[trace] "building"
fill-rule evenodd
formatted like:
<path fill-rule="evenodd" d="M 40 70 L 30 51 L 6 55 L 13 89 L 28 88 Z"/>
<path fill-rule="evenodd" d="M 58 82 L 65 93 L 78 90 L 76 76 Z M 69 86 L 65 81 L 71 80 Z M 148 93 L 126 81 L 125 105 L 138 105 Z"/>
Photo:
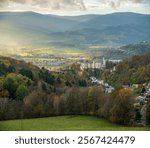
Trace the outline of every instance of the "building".
<path fill-rule="evenodd" d="M 81 64 L 81 68 L 82 70 L 85 69 L 102 69 L 106 68 L 106 61 L 104 57 L 101 61 L 94 61 L 96 60 L 92 61 L 88 61 L 80 63 Z"/>
<path fill-rule="evenodd" d="M 118 64 L 123 61 L 121 60 L 109 60 L 107 61 L 111 62 L 115 64 Z"/>

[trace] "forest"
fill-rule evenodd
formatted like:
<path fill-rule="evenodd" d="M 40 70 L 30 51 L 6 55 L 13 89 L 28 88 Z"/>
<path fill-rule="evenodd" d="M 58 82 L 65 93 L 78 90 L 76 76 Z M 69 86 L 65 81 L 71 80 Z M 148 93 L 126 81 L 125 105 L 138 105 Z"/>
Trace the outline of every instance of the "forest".
<path fill-rule="evenodd" d="M 39 68 L 29 63 L 5 57 L 0 57 L 0 120 L 23 119 L 45 117 L 67 115 L 88 115 L 95 116 L 106 119 L 111 122 L 120 124 L 124 125 L 128 125 L 132 126 L 136 124 L 137 117 L 139 118 L 134 107 L 136 93 L 129 89 L 125 89 L 121 86 L 124 84 L 135 83 L 142 83 L 150 82 L 150 53 L 140 56 L 135 56 L 130 59 L 125 60 L 116 66 L 116 71 L 111 73 L 110 69 L 114 66 L 111 62 L 107 64 L 108 68 L 102 71 L 95 72 L 96 75 L 115 86 L 116 90 L 110 94 L 106 94 L 103 87 L 92 84 L 89 79 L 90 70 L 80 71 L 80 65 L 76 64 L 71 65 L 69 68 L 60 72 L 51 72 L 43 68 Z M 148 125 L 150 122 L 150 100 L 147 104 L 146 113 L 146 119 Z"/>
<path fill-rule="evenodd" d="M 107 67 L 106 70 L 100 71 L 98 77 L 102 78 L 103 79 L 108 82 L 114 86 L 118 88 L 122 86 L 123 85 L 138 84 L 149 83 L 150 81 L 150 53 L 147 53 L 143 55 L 138 55 L 134 56 L 131 58 L 126 59 L 122 62 L 118 64 L 114 64 L 110 62 L 107 63 Z M 113 72 L 109 70 L 112 69 L 113 69 L 114 65 L 116 70 Z"/>

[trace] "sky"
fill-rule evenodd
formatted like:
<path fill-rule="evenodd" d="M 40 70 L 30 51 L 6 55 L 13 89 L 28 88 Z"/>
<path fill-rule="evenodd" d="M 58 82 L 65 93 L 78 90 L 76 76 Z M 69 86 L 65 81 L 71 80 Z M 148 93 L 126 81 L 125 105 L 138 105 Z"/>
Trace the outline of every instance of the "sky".
<path fill-rule="evenodd" d="M 146 14 L 150 14 L 150 0 L 0 0 L 0 11 L 32 11 L 45 14 L 65 15 L 74 15 L 93 14 L 105 14 L 117 12 L 132 12 Z"/>

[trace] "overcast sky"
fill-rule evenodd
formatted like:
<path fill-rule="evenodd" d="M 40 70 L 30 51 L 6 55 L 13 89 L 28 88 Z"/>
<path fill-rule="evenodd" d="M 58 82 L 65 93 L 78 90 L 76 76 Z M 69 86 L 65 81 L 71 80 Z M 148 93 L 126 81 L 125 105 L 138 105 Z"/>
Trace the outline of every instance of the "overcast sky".
<path fill-rule="evenodd" d="M 46 13 L 60 15 L 72 15 L 91 14 L 103 14 L 117 12 L 135 12 L 147 14 L 150 14 L 150 0 L 0 0 L 0 11 L 33 11 L 42 13 Z"/>

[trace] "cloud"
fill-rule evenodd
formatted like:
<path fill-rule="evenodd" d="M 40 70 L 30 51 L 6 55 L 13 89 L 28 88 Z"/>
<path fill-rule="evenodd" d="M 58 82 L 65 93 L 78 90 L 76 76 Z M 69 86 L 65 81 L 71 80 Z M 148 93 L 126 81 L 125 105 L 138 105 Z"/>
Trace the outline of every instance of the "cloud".
<path fill-rule="evenodd" d="M 120 1 L 125 1 L 123 2 L 128 1 L 134 3 L 142 4 L 145 3 L 149 2 L 150 0 L 122 0 Z"/>
<path fill-rule="evenodd" d="M 83 1 L 84 0 L 0 0 L 0 8 L 7 8 L 11 9 L 13 6 L 14 8 L 15 6 L 16 10 L 18 5 L 21 6 L 17 8 L 26 8 L 28 9 L 29 8 L 34 10 L 35 8 L 42 9 L 42 8 L 52 10 L 63 10 L 65 11 L 70 10 L 74 11 L 75 10 L 84 10 L 82 11 L 86 10 L 86 7 Z"/>
<path fill-rule="evenodd" d="M 105 12 L 106 13 L 110 12 L 123 11 L 132 11 L 136 10 L 136 12 L 143 12 L 150 13 L 150 0 L 0 0 L 0 11 L 33 11 L 41 13 L 47 13 L 65 15 L 72 15 L 90 13 L 101 13 Z"/>
<path fill-rule="evenodd" d="M 118 2 L 110 1 L 109 4 L 113 9 L 118 9 L 116 8 L 120 7 L 120 2 Z"/>
<path fill-rule="evenodd" d="M 0 0 L 0 7 L 7 7 L 8 6 L 10 2 L 18 3 L 22 4 L 26 3 L 26 0 L 18 0 L 20 1 L 16 0 Z"/>
<path fill-rule="evenodd" d="M 65 10 L 66 8 L 66 10 L 70 9 L 75 10 L 73 9 L 78 10 L 86 10 L 86 8 L 84 2 L 81 0 L 43 0 L 45 1 L 41 0 L 33 0 L 33 4 L 36 5 L 43 7 L 46 7 L 46 5 L 50 7 L 49 8 L 53 9 L 54 10 L 62 10 L 60 9 Z"/>
<path fill-rule="evenodd" d="M 10 1 L 17 3 L 24 4 L 26 3 L 26 0 L 7 0 Z"/>
<path fill-rule="evenodd" d="M 103 4 L 110 7 L 114 9 L 116 9 L 124 5 L 124 4 L 128 4 L 132 5 L 137 4 L 145 4 L 146 3 L 147 5 L 150 0 L 99 0 L 100 4 Z"/>
<path fill-rule="evenodd" d="M 142 0 L 130 0 L 134 3 L 142 3 L 144 1 Z"/>
<path fill-rule="evenodd" d="M 7 1 L 5 0 L 0 0 L 0 8 L 3 7 L 5 7 L 7 5 Z"/>

